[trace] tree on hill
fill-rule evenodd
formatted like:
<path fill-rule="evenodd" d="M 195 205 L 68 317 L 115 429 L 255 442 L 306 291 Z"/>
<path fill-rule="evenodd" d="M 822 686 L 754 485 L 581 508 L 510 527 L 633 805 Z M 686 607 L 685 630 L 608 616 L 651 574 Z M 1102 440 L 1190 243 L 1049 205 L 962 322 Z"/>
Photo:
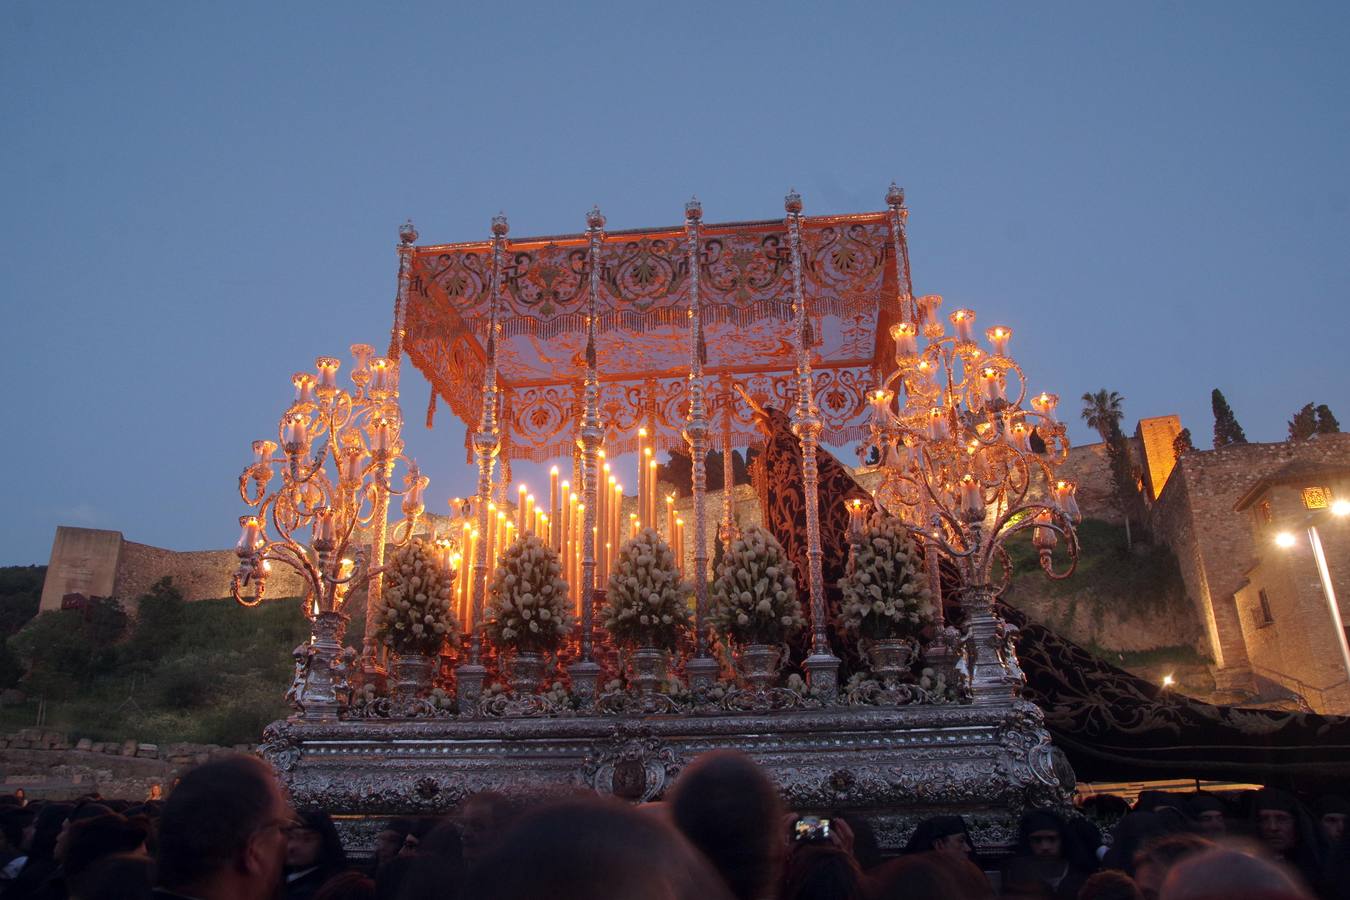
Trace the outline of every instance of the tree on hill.
<path fill-rule="evenodd" d="M 1316 411 L 1316 433 L 1321 434 L 1331 434 L 1340 432 L 1339 423 L 1327 405 L 1323 404 L 1317 406 Z"/>
<path fill-rule="evenodd" d="M 1186 453 L 1194 450 L 1193 440 L 1190 432 L 1188 428 L 1183 428 L 1176 436 L 1173 441 L 1173 446 L 1174 458 L 1178 460 Z"/>
<path fill-rule="evenodd" d="M 1295 413 L 1293 417 L 1288 423 L 1288 441 L 1299 441 L 1306 440 L 1316 433 L 1317 423 L 1317 418 L 1314 404 L 1310 402 L 1306 404 Z"/>
<path fill-rule="evenodd" d="M 1216 387 L 1212 393 L 1212 408 L 1214 416 L 1214 445 L 1216 449 L 1233 444 L 1244 444 L 1248 442 L 1246 437 L 1231 408 L 1220 390 Z"/>
<path fill-rule="evenodd" d="M 1103 441 L 1109 444 L 1114 434 L 1120 431 L 1119 423 L 1123 415 L 1123 405 L 1124 399 L 1118 392 L 1102 389 L 1095 392 L 1088 392 L 1081 395 L 1084 405 L 1081 414 L 1086 423 L 1101 435 Z"/>
<path fill-rule="evenodd" d="M 1106 445 L 1116 503 L 1125 520 L 1127 547 L 1132 546 L 1132 526 L 1141 526 L 1146 522 L 1147 510 L 1139 486 L 1140 474 L 1130 455 L 1128 442 L 1118 424 L 1123 416 L 1123 398 L 1118 392 L 1102 389 L 1083 394 L 1082 399 L 1084 405 L 1081 414 L 1088 425 L 1098 431 Z"/>

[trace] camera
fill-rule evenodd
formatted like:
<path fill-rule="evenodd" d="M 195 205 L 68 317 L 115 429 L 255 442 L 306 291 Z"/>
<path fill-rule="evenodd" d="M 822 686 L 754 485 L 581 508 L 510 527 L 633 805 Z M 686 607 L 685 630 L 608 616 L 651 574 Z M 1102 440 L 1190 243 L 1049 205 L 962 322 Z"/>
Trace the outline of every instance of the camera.
<path fill-rule="evenodd" d="M 822 842 L 830 839 L 830 819 L 813 816 L 804 816 L 799 818 L 794 822 L 792 836 L 794 841 L 803 842 Z"/>

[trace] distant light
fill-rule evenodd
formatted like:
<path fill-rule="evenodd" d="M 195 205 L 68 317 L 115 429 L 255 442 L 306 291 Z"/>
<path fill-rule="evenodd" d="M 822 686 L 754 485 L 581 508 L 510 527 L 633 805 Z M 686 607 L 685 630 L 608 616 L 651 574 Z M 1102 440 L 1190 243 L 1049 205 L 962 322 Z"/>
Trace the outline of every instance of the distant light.
<path fill-rule="evenodd" d="M 1173 674 L 1165 674 L 1162 680 L 1162 686 L 1166 688 L 1166 687 L 1170 687 L 1175 684 L 1175 680 Z"/>
<path fill-rule="evenodd" d="M 1275 540 L 1276 545 L 1282 548 L 1289 548 L 1294 546 L 1296 542 L 1295 536 L 1290 532 L 1285 531 L 1277 534 Z"/>
<path fill-rule="evenodd" d="M 1342 499 L 1338 499 L 1333 502 L 1331 506 L 1331 512 L 1335 515 L 1341 517 L 1350 515 L 1350 500 Z"/>

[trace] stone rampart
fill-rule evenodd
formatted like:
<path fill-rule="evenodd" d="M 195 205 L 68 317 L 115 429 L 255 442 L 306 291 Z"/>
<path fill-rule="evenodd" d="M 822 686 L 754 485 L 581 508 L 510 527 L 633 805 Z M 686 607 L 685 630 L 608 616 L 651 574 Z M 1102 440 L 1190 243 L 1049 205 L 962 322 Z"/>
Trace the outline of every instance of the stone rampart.
<path fill-rule="evenodd" d="M 178 743 L 160 745 L 135 741 L 96 742 L 88 739 L 73 741 L 65 733 L 45 728 L 27 728 L 0 737 L 0 793 L 9 793 L 22 788 L 29 799 L 65 800 L 92 793 L 111 799 L 143 800 L 150 797 L 155 787 L 166 793 L 174 780 L 187 770 L 220 755 L 232 752 L 254 753 L 256 748 L 248 744 L 230 748 L 213 745 Z"/>

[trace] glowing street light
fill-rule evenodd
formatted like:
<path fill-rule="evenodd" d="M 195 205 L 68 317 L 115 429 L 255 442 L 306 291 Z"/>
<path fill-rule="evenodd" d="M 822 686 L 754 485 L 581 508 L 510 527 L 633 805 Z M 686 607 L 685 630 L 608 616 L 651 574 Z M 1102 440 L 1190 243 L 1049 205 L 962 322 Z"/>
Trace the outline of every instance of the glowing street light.
<path fill-rule="evenodd" d="M 1307 532 L 1310 545 L 1324 594 L 1335 629 L 1337 640 L 1347 678 L 1350 679 L 1350 645 L 1348 641 L 1317 525 L 1308 517 Z M 1350 501 L 1341 498 L 1331 503 L 1330 512 L 1339 519 L 1350 515 Z M 1277 546 L 1284 549 L 1292 548 L 1298 542 L 1292 532 L 1284 531 L 1277 534 L 1274 540 Z"/>

